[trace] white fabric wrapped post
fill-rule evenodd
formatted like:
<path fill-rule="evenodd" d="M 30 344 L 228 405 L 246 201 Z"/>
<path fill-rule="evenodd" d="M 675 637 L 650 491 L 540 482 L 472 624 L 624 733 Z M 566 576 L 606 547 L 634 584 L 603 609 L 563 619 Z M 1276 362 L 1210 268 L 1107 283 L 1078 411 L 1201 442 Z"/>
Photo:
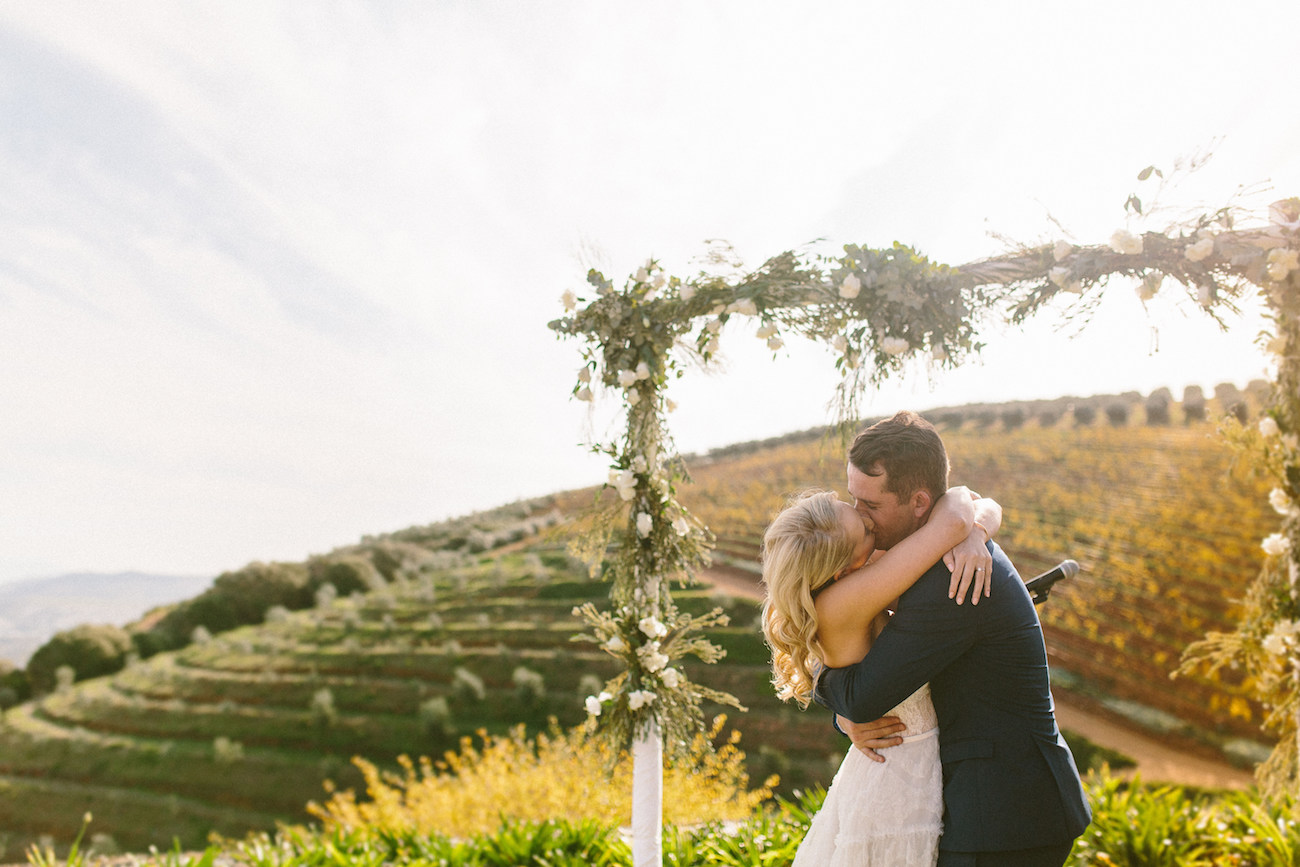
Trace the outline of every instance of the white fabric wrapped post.
<path fill-rule="evenodd" d="M 1300 558 L 1300 552 L 1291 551 L 1289 556 L 1288 573 L 1291 597 L 1294 601 L 1300 591 L 1300 568 L 1297 564 L 1297 558 Z M 1300 655 L 1293 650 L 1292 660 L 1293 678 L 1300 683 Z M 1297 718 L 1295 735 L 1297 756 L 1300 756 L 1300 708 L 1296 710 Z M 1299 783 L 1300 775 L 1296 775 Z"/>
<path fill-rule="evenodd" d="M 662 820 L 663 786 L 662 741 L 657 722 L 652 719 L 643 727 L 633 745 L 632 844 L 634 867 L 659 867 L 662 863 Z"/>

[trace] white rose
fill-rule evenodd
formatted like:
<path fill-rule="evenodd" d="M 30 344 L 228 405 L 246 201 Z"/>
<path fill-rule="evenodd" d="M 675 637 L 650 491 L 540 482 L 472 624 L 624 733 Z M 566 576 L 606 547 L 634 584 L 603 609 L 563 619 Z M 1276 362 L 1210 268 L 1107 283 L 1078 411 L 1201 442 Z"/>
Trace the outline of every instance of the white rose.
<path fill-rule="evenodd" d="M 1281 655 L 1286 652 L 1287 646 L 1285 639 L 1280 635 L 1275 632 L 1267 636 L 1262 643 L 1263 649 L 1267 652 L 1274 655 Z"/>
<path fill-rule="evenodd" d="M 1198 287 L 1198 302 L 1204 307 L 1209 307 L 1213 300 L 1212 291 L 1210 287 L 1205 285 Z"/>
<path fill-rule="evenodd" d="M 842 334 L 838 334 L 832 339 L 831 343 L 832 347 L 838 352 L 843 353 L 847 347 L 848 343 L 847 337 Z"/>
<path fill-rule="evenodd" d="M 1292 509 L 1292 505 L 1290 499 L 1282 489 L 1278 488 L 1274 488 L 1270 493 L 1269 498 L 1270 505 L 1281 515 L 1286 515 L 1290 513 Z"/>
<path fill-rule="evenodd" d="M 591 402 L 594 397 L 590 387 L 583 386 L 577 391 L 576 396 L 578 400 Z"/>
<path fill-rule="evenodd" d="M 630 470 L 611 470 L 609 476 L 609 484 L 617 489 L 622 500 L 629 501 L 635 496 L 637 481 L 634 473 Z"/>
<path fill-rule="evenodd" d="M 1213 254 L 1215 246 L 1213 237 L 1204 237 L 1194 243 L 1187 246 L 1184 251 L 1184 257 L 1191 262 L 1200 262 L 1207 258 Z"/>
<path fill-rule="evenodd" d="M 636 473 L 645 473 L 648 468 L 648 463 L 644 455 L 638 455 L 631 461 L 631 470 Z"/>
<path fill-rule="evenodd" d="M 1283 357 L 1286 353 L 1286 347 L 1287 341 L 1285 335 L 1279 335 L 1270 339 L 1267 344 L 1266 348 L 1268 352 L 1276 356 Z"/>
<path fill-rule="evenodd" d="M 782 338 L 778 336 L 772 336 L 767 341 L 767 345 L 770 350 L 775 351 L 779 350 L 785 344 Z"/>
<path fill-rule="evenodd" d="M 932 348 L 931 353 L 932 358 L 937 361 L 942 361 L 948 358 L 948 352 L 942 344 L 938 344 Z"/>
<path fill-rule="evenodd" d="M 682 675 L 677 669 L 671 668 L 666 668 L 661 675 L 661 679 L 666 688 L 675 689 L 680 685 Z"/>
<path fill-rule="evenodd" d="M 635 711 L 652 703 L 656 699 L 656 695 L 652 692 L 643 690 L 629 692 L 628 699 L 629 709 Z"/>
<path fill-rule="evenodd" d="M 657 289 L 662 289 L 666 282 L 665 276 L 661 273 L 655 275 L 652 281 L 652 285 Z"/>
<path fill-rule="evenodd" d="M 614 635 L 607 640 L 603 645 L 604 649 L 612 653 L 619 653 L 625 650 L 627 646 L 620 636 Z"/>
<path fill-rule="evenodd" d="M 1071 269 L 1066 266 L 1057 266 L 1050 269 L 1048 274 L 1050 281 L 1059 287 L 1064 288 L 1069 281 Z"/>
<path fill-rule="evenodd" d="M 712 338 L 706 343 L 705 352 L 709 354 L 716 354 L 721 346 L 717 338 Z"/>
<path fill-rule="evenodd" d="M 1064 240 L 1059 240 L 1054 244 L 1053 251 L 1054 260 L 1058 262 L 1062 261 L 1073 253 L 1073 245 Z"/>
<path fill-rule="evenodd" d="M 646 671 L 653 673 L 663 670 L 669 663 L 669 657 L 658 650 L 657 642 L 652 645 L 648 645 L 642 648 L 638 651 L 638 655 L 642 664 Z"/>
<path fill-rule="evenodd" d="M 695 285 L 684 283 L 679 286 L 679 294 L 682 301 L 687 302 L 691 300 L 695 295 L 697 291 Z"/>
<path fill-rule="evenodd" d="M 651 372 L 646 362 L 639 362 L 635 370 L 635 378 L 638 380 L 646 380 L 650 378 Z"/>
<path fill-rule="evenodd" d="M 715 318 L 710 320 L 705 324 L 705 328 L 709 333 L 716 334 L 719 332 L 723 324 L 722 319 Z"/>
<path fill-rule="evenodd" d="M 637 380 L 636 372 L 631 370 L 620 370 L 617 375 L 617 379 L 620 387 L 627 388 L 634 384 Z"/>
<path fill-rule="evenodd" d="M 653 530 L 653 518 L 649 513 L 641 512 L 636 516 L 636 530 L 640 538 L 647 538 Z"/>
<path fill-rule="evenodd" d="M 637 283 L 643 283 L 647 282 L 649 275 L 648 271 L 645 267 L 641 267 L 635 272 L 634 279 Z"/>
<path fill-rule="evenodd" d="M 1278 435 L 1280 429 L 1275 419 L 1271 416 L 1265 416 L 1260 419 L 1258 426 L 1259 433 L 1265 437 L 1272 437 Z"/>
<path fill-rule="evenodd" d="M 1265 553 L 1270 556 L 1280 556 L 1285 554 L 1290 550 L 1291 544 L 1289 539 L 1281 533 L 1273 533 L 1264 539 L 1261 546 Z"/>
<path fill-rule="evenodd" d="M 759 328 L 756 332 L 756 337 L 760 339 L 766 339 L 776 334 L 778 330 L 777 325 L 769 323 Z"/>
<path fill-rule="evenodd" d="M 665 405 L 667 412 L 673 412 L 679 406 L 674 400 L 670 399 L 665 399 Z"/>
<path fill-rule="evenodd" d="M 684 516 L 680 516 L 674 520 L 672 525 L 675 532 L 680 536 L 687 536 L 691 531 L 691 526 L 689 521 Z"/>
<path fill-rule="evenodd" d="M 1140 255 L 1143 251 L 1143 238 L 1121 229 L 1114 232 L 1110 238 L 1109 245 L 1115 252 L 1125 255 Z"/>
<path fill-rule="evenodd" d="M 1162 284 L 1164 276 L 1161 272 L 1150 272 L 1145 274 L 1142 281 L 1137 290 L 1140 299 L 1144 301 L 1149 300 L 1155 296 Z"/>
<path fill-rule="evenodd" d="M 744 298 L 731 303 L 726 307 L 726 311 L 751 316 L 757 315 L 758 311 L 755 302 L 749 298 Z"/>
<path fill-rule="evenodd" d="M 1269 251 L 1267 272 L 1270 278 L 1277 282 L 1283 281 L 1291 271 L 1300 268 L 1300 251 L 1283 248 L 1275 248 Z"/>
<path fill-rule="evenodd" d="M 641 396 L 639 392 L 635 390 L 629 390 L 627 393 L 626 400 L 630 406 L 635 406 L 640 402 Z"/>
<path fill-rule="evenodd" d="M 886 354 L 893 355 L 899 355 L 907 352 L 910 348 L 910 344 L 907 339 L 899 337 L 885 337 L 881 342 L 881 348 Z"/>
<path fill-rule="evenodd" d="M 585 709 L 590 716 L 600 716 L 603 709 L 602 701 L 596 696 L 588 696 L 585 701 Z"/>
<path fill-rule="evenodd" d="M 579 381 L 586 383 L 591 382 L 592 374 L 591 369 L 585 366 L 579 370 L 578 377 Z"/>
<path fill-rule="evenodd" d="M 570 290 L 566 290 L 561 297 L 561 301 L 566 312 L 570 312 L 577 308 L 577 296 Z"/>
<path fill-rule="evenodd" d="M 652 639 L 658 639 L 667 635 L 667 629 L 665 625 L 654 616 L 652 615 L 640 619 L 638 623 L 638 627 L 643 634 Z"/>
<path fill-rule="evenodd" d="M 840 286 L 839 291 L 839 297 L 850 300 L 856 298 L 860 294 L 861 286 L 861 282 L 856 273 L 850 273 L 845 277 Z"/>

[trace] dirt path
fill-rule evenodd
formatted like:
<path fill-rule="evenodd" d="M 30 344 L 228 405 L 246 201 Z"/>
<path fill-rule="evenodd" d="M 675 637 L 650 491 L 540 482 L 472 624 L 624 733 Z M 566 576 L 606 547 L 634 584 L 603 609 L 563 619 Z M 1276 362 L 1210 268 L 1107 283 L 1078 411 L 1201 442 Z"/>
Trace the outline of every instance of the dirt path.
<path fill-rule="evenodd" d="M 1057 695 L 1056 717 L 1061 728 L 1074 732 L 1100 745 L 1120 752 L 1135 760 L 1137 766 L 1116 774 L 1127 778 L 1137 775 L 1146 783 L 1169 783 L 1217 788 L 1246 788 L 1253 784 L 1253 774 L 1221 761 L 1194 754 L 1176 744 L 1166 743 L 1108 716 L 1072 702 L 1069 696 Z M 763 592 L 754 574 L 741 568 L 716 565 L 700 574 L 701 580 L 729 593 L 755 599 L 763 599 Z"/>

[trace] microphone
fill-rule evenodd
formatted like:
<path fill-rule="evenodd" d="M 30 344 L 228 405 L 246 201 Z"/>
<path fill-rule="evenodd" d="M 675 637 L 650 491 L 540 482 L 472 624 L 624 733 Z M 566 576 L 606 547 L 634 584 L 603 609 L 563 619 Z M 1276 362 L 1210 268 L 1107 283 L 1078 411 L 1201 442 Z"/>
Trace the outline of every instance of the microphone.
<path fill-rule="evenodd" d="M 1040 604 L 1047 599 L 1052 586 L 1058 581 L 1075 576 L 1079 571 L 1079 564 L 1071 558 L 1062 562 L 1052 569 L 1037 576 L 1027 581 L 1025 585 L 1030 594 L 1035 605 Z"/>

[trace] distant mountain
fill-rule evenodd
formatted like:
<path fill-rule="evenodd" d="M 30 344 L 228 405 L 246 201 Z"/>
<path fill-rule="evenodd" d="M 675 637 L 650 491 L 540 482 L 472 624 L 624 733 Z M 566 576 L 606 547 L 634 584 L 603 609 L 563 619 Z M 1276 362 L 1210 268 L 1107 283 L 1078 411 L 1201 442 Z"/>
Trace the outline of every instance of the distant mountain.
<path fill-rule="evenodd" d="M 125 572 L 116 574 L 83 573 L 28 580 L 0 585 L 0 656 L 21 667 L 25 665 L 31 654 L 57 632 L 86 623 L 106 623 L 123 625 L 136 619 L 155 606 L 181 601 L 199 594 L 211 584 L 213 576 L 179 576 Z"/>

